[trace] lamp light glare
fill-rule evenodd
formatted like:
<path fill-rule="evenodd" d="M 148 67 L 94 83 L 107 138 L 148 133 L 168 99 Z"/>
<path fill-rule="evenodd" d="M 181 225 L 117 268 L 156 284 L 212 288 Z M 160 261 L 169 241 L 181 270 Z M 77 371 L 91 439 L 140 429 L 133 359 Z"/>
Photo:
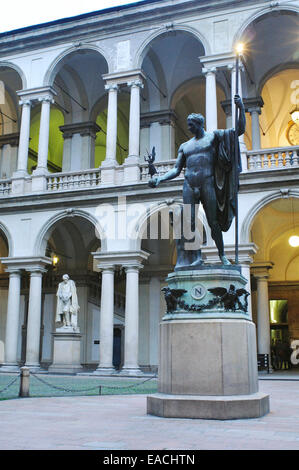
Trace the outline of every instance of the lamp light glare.
<path fill-rule="evenodd" d="M 293 247 L 298 247 L 299 245 L 299 236 L 291 236 L 289 239 L 289 245 Z"/>
<path fill-rule="evenodd" d="M 59 259 L 55 254 L 53 257 L 53 265 L 56 266 L 57 262 L 58 264 Z"/>
<path fill-rule="evenodd" d="M 236 51 L 238 54 L 242 54 L 242 53 L 244 50 L 244 44 L 242 43 L 238 43 L 236 47 Z"/>

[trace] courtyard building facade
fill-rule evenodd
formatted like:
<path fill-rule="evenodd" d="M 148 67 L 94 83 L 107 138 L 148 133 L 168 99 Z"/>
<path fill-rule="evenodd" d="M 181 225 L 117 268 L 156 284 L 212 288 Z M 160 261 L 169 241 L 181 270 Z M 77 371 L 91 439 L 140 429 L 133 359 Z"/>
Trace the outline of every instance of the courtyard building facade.
<path fill-rule="evenodd" d="M 153 190 L 148 184 L 150 177 L 146 158 L 155 150 L 155 165 L 160 176 L 174 167 L 178 148 L 191 137 L 186 122 L 188 115 L 194 112 L 205 115 L 207 131 L 235 127 L 234 97 L 236 80 L 236 44 L 242 42 L 244 47 L 238 79 L 246 113 L 246 132 L 240 139 L 242 167 L 239 194 L 239 260 L 249 293 L 249 314 L 257 328 L 257 353 L 271 355 L 277 344 L 288 345 L 299 337 L 299 190 L 299 1 L 146 0 L 139 2 L 0 34 L 0 371 L 18 370 L 24 364 L 35 370 L 48 370 L 53 362 L 57 286 L 65 273 L 76 283 L 79 304 L 80 362 L 82 370 L 100 374 L 134 375 L 158 371 L 159 325 L 166 308 L 162 290 L 168 273 L 174 270 L 176 253 L 172 222 L 176 210 L 181 207 L 183 174 Z M 203 210 L 200 206 L 198 217 L 205 263 L 220 263 Z M 224 238 L 226 256 L 234 262 L 235 227 L 233 223 Z"/>

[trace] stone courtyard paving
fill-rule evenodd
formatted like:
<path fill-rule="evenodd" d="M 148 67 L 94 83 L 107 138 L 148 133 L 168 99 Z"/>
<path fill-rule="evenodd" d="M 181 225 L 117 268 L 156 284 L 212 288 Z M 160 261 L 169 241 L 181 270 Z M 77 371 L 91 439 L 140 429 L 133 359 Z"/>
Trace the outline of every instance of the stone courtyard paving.
<path fill-rule="evenodd" d="M 299 380 L 259 380 L 260 391 L 270 394 L 270 413 L 262 418 L 254 419 L 223 421 L 179 419 L 167 419 L 146 415 L 146 394 L 28 398 L 7 400 L 0 401 L 0 450 L 177 450 L 299 450 Z"/>

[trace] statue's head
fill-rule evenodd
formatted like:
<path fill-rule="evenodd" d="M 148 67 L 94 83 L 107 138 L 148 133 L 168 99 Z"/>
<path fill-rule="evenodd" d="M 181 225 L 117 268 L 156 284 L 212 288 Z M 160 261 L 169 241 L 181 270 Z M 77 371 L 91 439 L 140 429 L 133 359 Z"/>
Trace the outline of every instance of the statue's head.
<path fill-rule="evenodd" d="M 195 131 L 203 129 L 205 120 L 202 114 L 192 113 L 187 118 L 187 122 L 189 130 L 193 133 L 197 132 Z"/>
<path fill-rule="evenodd" d="M 66 273 L 65 275 L 63 275 L 62 279 L 64 279 L 62 280 L 66 282 L 69 281 L 69 277 Z"/>

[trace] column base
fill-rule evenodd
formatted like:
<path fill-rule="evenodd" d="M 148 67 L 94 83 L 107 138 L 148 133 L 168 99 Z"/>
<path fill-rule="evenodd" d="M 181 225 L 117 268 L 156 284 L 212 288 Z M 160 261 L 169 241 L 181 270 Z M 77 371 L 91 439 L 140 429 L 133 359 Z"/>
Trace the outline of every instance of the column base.
<path fill-rule="evenodd" d="M 116 160 L 110 160 L 110 159 L 102 162 L 100 169 L 101 169 L 101 182 L 100 187 L 106 186 L 110 186 L 115 184 L 115 170 L 117 166 L 119 166 Z"/>
<path fill-rule="evenodd" d="M 144 375 L 140 368 L 135 368 L 123 367 L 118 374 L 122 376 L 129 376 L 131 377 L 142 376 Z"/>
<path fill-rule="evenodd" d="M 98 367 L 93 373 L 93 375 L 106 376 L 118 374 L 117 373 L 114 367 Z"/>
<path fill-rule="evenodd" d="M 38 373 L 42 371 L 42 370 L 39 364 L 31 364 L 25 363 L 25 365 L 24 366 L 28 368 L 31 371 L 29 372 Z"/>
<path fill-rule="evenodd" d="M 20 170 L 18 173 L 18 171 L 13 174 L 12 178 L 12 182 L 11 193 L 14 194 L 23 194 L 25 191 L 25 178 L 28 177 L 28 173 L 24 171 L 24 172 Z"/>
<path fill-rule="evenodd" d="M 222 420 L 241 419 L 258 418 L 263 416 L 269 412 L 269 395 L 259 392 L 248 395 L 222 396 L 213 396 L 171 395 L 160 393 L 147 397 L 147 413 L 153 415 L 168 418 L 180 418 L 211 419 Z"/>
<path fill-rule="evenodd" d="M 47 188 L 47 178 L 45 173 L 34 173 L 36 174 L 32 175 L 32 192 L 38 192 L 45 191 Z M 35 170 L 36 172 L 39 170 Z"/>
<path fill-rule="evenodd" d="M 129 184 L 136 183 L 140 181 L 140 168 L 138 162 L 139 161 L 134 158 L 133 157 L 130 161 L 130 157 L 128 157 L 125 161 L 124 166 L 123 164 L 124 169 L 124 173 L 123 184 Z"/>

